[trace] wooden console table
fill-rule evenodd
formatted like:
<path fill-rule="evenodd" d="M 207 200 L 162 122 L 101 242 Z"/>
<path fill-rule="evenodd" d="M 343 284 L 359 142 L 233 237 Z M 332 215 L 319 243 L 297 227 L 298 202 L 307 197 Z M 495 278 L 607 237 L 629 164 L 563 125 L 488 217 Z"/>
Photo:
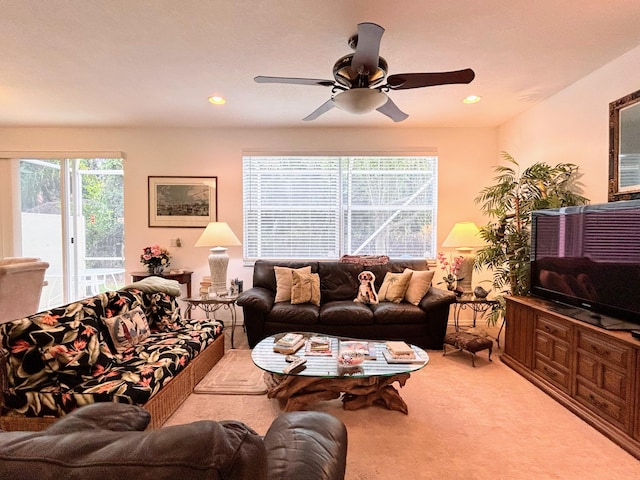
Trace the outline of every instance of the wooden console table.
<path fill-rule="evenodd" d="M 631 454 L 640 460 L 640 341 L 634 339 L 628 331 L 609 331 L 569 317 L 551 303 L 531 297 L 507 297 L 506 326 L 504 352 L 501 356 L 502 361 L 553 398 Z"/>

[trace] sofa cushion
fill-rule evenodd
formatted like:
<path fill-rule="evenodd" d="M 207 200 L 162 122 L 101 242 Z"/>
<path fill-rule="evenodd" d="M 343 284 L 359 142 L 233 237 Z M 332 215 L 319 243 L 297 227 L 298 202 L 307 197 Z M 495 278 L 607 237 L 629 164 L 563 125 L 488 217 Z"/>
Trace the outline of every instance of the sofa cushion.
<path fill-rule="evenodd" d="M 402 273 L 392 273 L 390 272 L 386 273 L 383 283 L 379 291 L 379 301 L 388 301 L 396 303 L 399 303 L 404 300 L 404 297 L 410 282 L 412 271 L 410 270 Z"/>
<path fill-rule="evenodd" d="M 52 324 L 50 329 L 32 332 L 31 336 L 38 343 L 44 362 L 44 369 L 47 374 L 56 374 L 60 376 L 71 377 L 63 381 L 73 383 L 73 379 L 80 381 L 79 375 L 91 376 L 100 375 L 113 364 L 113 356 L 103 341 L 100 333 L 98 320 L 92 317 L 86 318 L 65 323 Z"/>
<path fill-rule="evenodd" d="M 326 303 L 321 307 L 319 323 L 330 325 L 369 325 L 375 322 L 373 312 L 369 306 L 365 304 L 346 300 Z"/>
<path fill-rule="evenodd" d="M 108 329 L 114 349 L 114 353 L 121 353 L 130 348 L 140 343 L 150 336 L 150 330 L 144 313 L 140 307 L 137 307 L 132 310 L 113 317 L 102 319 Z"/>
<path fill-rule="evenodd" d="M 319 262 L 318 267 L 318 272 L 320 277 L 321 299 L 323 303 L 346 300 L 352 300 L 356 297 L 359 285 L 358 276 L 363 270 L 363 266 L 359 264 L 355 264 L 334 262 Z"/>
<path fill-rule="evenodd" d="M 319 306 L 320 304 L 320 284 L 319 275 L 316 273 L 303 273 L 297 270 L 293 270 L 292 275 L 293 281 L 291 291 L 291 304 L 297 304 L 310 303 Z"/>
<path fill-rule="evenodd" d="M 282 302 L 280 303 L 275 303 L 272 309 L 268 314 L 268 321 L 287 324 L 298 325 L 314 325 L 318 323 L 319 311 L 319 307 L 309 303 L 296 305 L 292 305 L 287 302 Z"/>
<path fill-rule="evenodd" d="M 404 302 L 399 304 L 390 302 L 383 302 L 371 306 L 373 312 L 375 323 L 380 324 L 392 325 L 395 324 L 419 324 L 424 323 L 424 312 L 420 307 Z"/>
<path fill-rule="evenodd" d="M 290 301 L 291 297 L 293 282 L 293 268 L 276 266 L 274 268 L 276 280 L 276 292 L 275 301 L 276 303 Z M 295 270 L 296 270 L 300 273 L 311 273 L 311 266 L 306 266 Z"/>
<path fill-rule="evenodd" d="M 0 334 L 3 350 L 9 353 L 6 360 L 8 386 L 13 389 L 24 390 L 56 385 L 56 375 L 73 377 L 64 381 L 71 381 L 74 377 L 76 383 L 82 381 L 79 375 L 88 375 L 99 374 L 111 364 L 111 354 L 103 345 L 99 322 L 95 317 L 104 312 L 100 299 L 91 298 L 46 311 L 0 325 Z"/>
<path fill-rule="evenodd" d="M 405 272 L 412 272 L 411 278 L 406 292 L 405 293 L 405 300 L 414 305 L 418 305 L 420 301 L 431 287 L 433 276 L 434 278 L 435 271 L 431 270 L 416 271 L 409 269 L 405 269 Z"/>

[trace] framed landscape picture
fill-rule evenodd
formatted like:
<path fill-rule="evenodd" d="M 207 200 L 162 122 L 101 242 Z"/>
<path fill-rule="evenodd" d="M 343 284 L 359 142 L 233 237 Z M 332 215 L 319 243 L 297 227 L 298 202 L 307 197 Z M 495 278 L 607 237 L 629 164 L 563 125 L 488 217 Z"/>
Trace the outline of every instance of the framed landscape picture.
<path fill-rule="evenodd" d="M 199 228 L 206 227 L 208 223 L 217 221 L 217 177 L 186 177 L 148 176 L 148 195 L 149 227 L 190 227 Z"/>

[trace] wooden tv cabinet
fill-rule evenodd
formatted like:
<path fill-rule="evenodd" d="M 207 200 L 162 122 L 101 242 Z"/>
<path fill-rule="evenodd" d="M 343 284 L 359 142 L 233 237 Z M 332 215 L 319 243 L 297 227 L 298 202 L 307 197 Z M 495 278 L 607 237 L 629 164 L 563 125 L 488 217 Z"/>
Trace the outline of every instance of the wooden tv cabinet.
<path fill-rule="evenodd" d="M 553 303 L 531 297 L 506 297 L 506 325 L 504 351 L 500 358 L 503 362 L 634 456 L 640 460 L 640 341 L 633 338 L 629 331 L 608 331 L 566 316 L 554 309 Z"/>

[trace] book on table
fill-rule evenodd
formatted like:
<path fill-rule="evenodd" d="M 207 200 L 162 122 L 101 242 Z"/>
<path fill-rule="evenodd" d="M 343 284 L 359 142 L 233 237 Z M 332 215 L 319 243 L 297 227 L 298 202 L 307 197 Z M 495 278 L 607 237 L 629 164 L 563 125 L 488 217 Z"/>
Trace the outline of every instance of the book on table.
<path fill-rule="evenodd" d="M 306 355 L 332 355 L 332 349 L 331 338 L 324 336 L 314 335 L 309 338 L 306 343 Z"/>
<path fill-rule="evenodd" d="M 273 349 L 275 353 L 292 354 L 299 350 L 305 343 L 305 339 L 302 334 L 294 333 L 288 333 L 275 341 Z"/>
<path fill-rule="evenodd" d="M 416 355 L 414 350 L 406 342 L 400 341 L 387 341 L 385 345 L 386 345 L 386 350 L 383 352 L 388 362 L 389 359 L 398 360 L 416 360 Z"/>

